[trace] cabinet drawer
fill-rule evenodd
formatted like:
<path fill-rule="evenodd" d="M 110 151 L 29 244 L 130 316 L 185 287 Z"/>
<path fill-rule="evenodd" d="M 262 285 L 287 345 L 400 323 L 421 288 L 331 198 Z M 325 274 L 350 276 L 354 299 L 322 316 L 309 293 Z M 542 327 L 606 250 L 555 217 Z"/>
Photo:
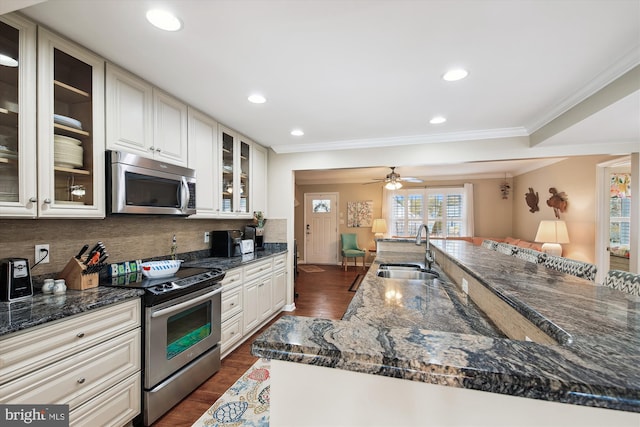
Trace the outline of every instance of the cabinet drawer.
<path fill-rule="evenodd" d="M 220 282 L 223 287 L 232 286 L 236 285 L 242 281 L 242 268 L 237 268 L 226 271 L 224 279 Z"/>
<path fill-rule="evenodd" d="M 222 325 L 221 351 L 222 355 L 243 337 L 242 331 L 243 329 L 243 317 L 242 313 L 240 313 L 226 321 Z"/>
<path fill-rule="evenodd" d="M 230 289 L 224 288 L 223 289 L 221 300 L 221 314 L 222 322 L 229 318 L 242 311 L 243 306 L 242 305 L 242 287 L 239 282 L 235 287 Z"/>
<path fill-rule="evenodd" d="M 33 403 L 46 404 L 69 404 L 70 411 L 100 393 L 108 389 L 141 369 L 141 329 L 138 328 L 72 356 L 3 385 L 0 389 L 0 402 L 15 404 Z"/>
<path fill-rule="evenodd" d="M 70 426 L 85 426 L 89 427 L 100 426 L 112 426 L 117 427 L 124 426 L 141 412 L 141 406 L 140 391 L 142 387 L 141 382 L 141 374 L 138 372 L 87 402 L 69 413 Z"/>
<path fill-rule="evenodd" d="M 0 384 L 13 380 L 42 367 L 49 366 L 59 360 L 130 330 L 140 327 L 141 317 L 141 304 L 140 299 L 136 299 L 72 317 L 26 331 L 8 335 L 6 339 L 0 340 Z"/>
<path fill-rule="evenodd" d="M 254 263 L 244 267 L 244 281 L 247 282 L 258 277 L 262 277 L 263 275 L 270 274 L 272 270 L 272 259 L 270 258 L 265 260 Z"/>
<path fill-rule="evenodd" d="M 283 255 L 278 255 L 273 258 L 273 269 L 274 271 L 280 269 L 285 268 L 287 260 L 287 255 L 285 254 L 281 254 Z"/>

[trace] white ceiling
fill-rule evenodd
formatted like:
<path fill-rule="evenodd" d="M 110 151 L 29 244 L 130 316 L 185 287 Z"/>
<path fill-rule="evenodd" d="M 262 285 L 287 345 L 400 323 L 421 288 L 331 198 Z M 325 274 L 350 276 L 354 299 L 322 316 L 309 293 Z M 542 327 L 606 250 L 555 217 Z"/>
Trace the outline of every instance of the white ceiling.
<path fill-rule="evenodd" d="M 413 143 L 443 143 L 454 140 L 528 135 L 640 63 L 640 0 L 512 1 L 472 0 L 332 0 L 49 0 L 21 10 L 25 14 L 173 94 L 252 139 L 281 153 Z M 584 121 L 544 141 L 540 146 L 593 143 L 605 141 L 640 141 L 640 92 L 636 92 Z M 173 34 L 150 27 L 144 16 L 149 5 L 172 9 L 184 23 L 184 28 Z M 454 65 L 469 69 L 469 78 L 454 83 L 441 80 L 442 73 Z M 267 97 L 267 103 L 258 105 L 247 103 L 247 96 L 255 91 Z M 428 120 L 435 115 L 447 116 L 447 123 L 432 126 Z M 296 138 L 288 133 L 294 128 L 302 128 L 306 135 Z"/>

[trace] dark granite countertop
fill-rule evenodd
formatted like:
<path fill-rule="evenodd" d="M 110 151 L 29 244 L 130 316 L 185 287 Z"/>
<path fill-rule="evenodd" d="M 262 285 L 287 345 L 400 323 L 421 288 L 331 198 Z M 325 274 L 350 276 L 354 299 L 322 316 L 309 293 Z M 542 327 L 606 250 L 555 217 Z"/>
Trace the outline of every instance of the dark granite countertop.
<path fill-rule="evenodd" d="M 186 267 L 197 267 L 210 268 L 215 267 L 227 270 L 243 266 L 271 257 L 287 252 L 287 244 L 266 244 L 264 250 L 256 251 L 252 253 L 234 257 L 209 257 L 207 256 L 185 261 L 182 265 Z"/>
<path fill-rule="evenodd" d="M 145 291 L 134 289 L 123 289 L 98 286 L 94 288 L 83 290 L 68 290 L 63 294 L 58 295 L 44 294 L 36 288 L 32 297 L 18 301 L 10 302 L 0 302 L 0 337 L 7 334 L 37 326 L 53 321 L 110 305 L 134 298 L 139 298 Z"/>
<path fill-rule="evenodd" d="M 560 344 L 548 345 L 505 338 L 489 329 L 472 325 L 476 311 L 471 309 L 465 319 L 456 321 L 453 327 L 449 325 L 452 306 L 420 300 L 419 306 L 414 287 L 405 283 L 401 291 L 403 304 L 392 304 L 384 298 L 390 283 L 375 276 L 378 262 L 420 262 L 425 255 L 407 252 L 379 252 L 342 320 L 331 320 L 285 315 L 253 342 L 252 351 L 256 356 L 444 385 L 537 399 L 635 412 L 640 410 L 640 299 L 587 281 L 462 241 L 442 241 L 432 244 L 498 296 L 542 329 L 560 336 Z M 450 296 L 455 294 L 445 283 L 438 286 Z M 423 295 L 433 295 L 434 291 L 425 289 Z"/>
<path fill-rule="evenodd" d="M 144 294 L 144 290 L 136 289 L 128 289 L 100 286 L 82 291 L 74 290 L 67 290 L 65 294 L 58 295 L 44 294 L 40 291 L 41 283 L 34 279 L 34 295 L 27 299 L 11 302 L 0 302 L 0 337 L 7 334 L 37 326 L 53 321 L 134 298 L 138 298 Z M 225 270 L 246 265 L 286 252 L 287 248 L 286 244 L 266 244 L 265 250 L 258 251 L 241 257 L 223 258 L 215 258 L 207 257 L 209 250 L 188 254 L 182 254 L 187 261 L 182 266 L 205 267 L 203 268 L 218 267 Z"/>

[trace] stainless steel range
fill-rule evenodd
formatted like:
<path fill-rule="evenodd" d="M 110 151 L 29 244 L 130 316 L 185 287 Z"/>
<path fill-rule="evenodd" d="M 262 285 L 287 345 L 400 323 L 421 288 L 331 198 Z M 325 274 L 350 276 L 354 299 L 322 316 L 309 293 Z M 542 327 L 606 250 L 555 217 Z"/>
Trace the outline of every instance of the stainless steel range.
<path fill-rule="evenodd" d="M 108 283 L 101 283 L 101 285 L 145 289 L 143 318 L 144 332 L 143 385 L 143 420 L 145 427 L 150 425 L 217 371 L 220 367 L 221 315 L 221 282 L 225 274 L 221 269 L 181 268 L 173 277 L 154 279 L 143 278 L 138 274 L 114 278 Z"/>

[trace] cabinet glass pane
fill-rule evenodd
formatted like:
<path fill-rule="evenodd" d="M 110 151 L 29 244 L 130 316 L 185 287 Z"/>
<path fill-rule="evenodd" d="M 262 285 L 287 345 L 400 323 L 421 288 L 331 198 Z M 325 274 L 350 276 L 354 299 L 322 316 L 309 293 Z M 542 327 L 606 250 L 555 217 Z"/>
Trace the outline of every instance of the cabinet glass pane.
<path fill-rule="evenodd" d="M 19 187 L 18 174 L 18 110 L 18 80 L 20 59 L 19 54 L 19 31 L 0 21 L 0 202 L 18 202 Z"/>
<path fill-rule="evenodd" d="M 240 161 L 240 212 L 246 213 L 249 212 L 250 207 L 248 201 L 250 198 L 250 185 L 249 187 L 250 172 L 249 165 L 250 147 L 248 143 L 241 142 L 240 147 L 241 154 Z"/>
<path fill-rule="evenodd" d="M 222 212 L 233 212 L 234 208 L 233 204 L 234 180 L 233 159 L 234 155 L 234 137 L 223 132 L 222 137 L 222 187 L 221 191 L 222 193 Z"/>
<path fill-rule="evenodd" d="M 93 205 L 93 143 L 92 136 L 93 132 L 92 101 L 92 67 L 85 63 L 57 49 L 54 49 L 54 115 L 52 119 L 54 123 L 54 160 L 55 182 L 55 203 L 62 204 L 78 204 Z"/>

